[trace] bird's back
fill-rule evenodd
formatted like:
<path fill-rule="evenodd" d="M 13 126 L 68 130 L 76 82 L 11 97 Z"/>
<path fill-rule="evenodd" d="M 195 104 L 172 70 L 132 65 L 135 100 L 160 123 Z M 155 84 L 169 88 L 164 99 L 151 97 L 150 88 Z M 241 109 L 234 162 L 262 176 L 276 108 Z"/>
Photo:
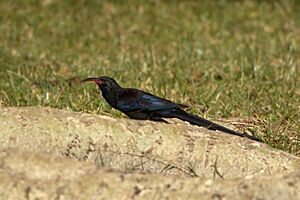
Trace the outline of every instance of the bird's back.
<path fill-rule="evenodd" d="M 136 110 L 145 111 L 155 111 L 172 109 L 177 108 L 186 107 L 183 105 L 174 103 L 170 101 L 160 97 L 151 94 L 137 89 L 129 88 L 125 88 L 120 92 L 119 97 L 118 106 L 120 110 L 125 111 L 138 111 Z"/>

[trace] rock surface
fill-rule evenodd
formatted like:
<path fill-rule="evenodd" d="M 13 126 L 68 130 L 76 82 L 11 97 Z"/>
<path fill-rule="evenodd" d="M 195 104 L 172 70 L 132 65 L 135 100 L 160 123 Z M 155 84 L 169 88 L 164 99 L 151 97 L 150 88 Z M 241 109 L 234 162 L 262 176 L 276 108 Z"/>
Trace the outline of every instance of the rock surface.
<path fill-rule="evenodd" d="M 255 177 L 253 176 L 231 179 L 212 179 L 190 178 L 179 176 L 167 176 L 160 174 L 142 174 L 138 172 L 124 173 L 103 168 L 90 163 L 77 161 L 69 159 L 56 157 L 32 152 L 26 152 L 10 148 L 0 150 L 0 193 L 2 199 L 191 199 L 239 199 L 282 199 L 280 200 L 300 199 L 300 172 L 293 172 L 284 174 L 276 173 L 271 176 L 264 175 Z"/>
<path fill-rule="evenodd" d="M 186 124 L 169 124 L 123 119 L 116 119 L 105 116 L 74 112 L 50 108 L 34 107 L 12 108 L 2 107 L 0 111 L 0 155 L 1 163 L 0 167 L 1 193 L 8 199 L 13 199 L 19 195 L 30 200 L 40 196 L 43 199 L 91 199 L 97 197 L 96 199 L 162 199 L 166 198 L 173 199 L 199 199 L 199 194 L 204 199 L 218 198 L 239 199 L 259 198 L 264 199 L 292 199 L 300 196 L 300 158 L 260 143 L 243 138 L 209 130 Z"/>

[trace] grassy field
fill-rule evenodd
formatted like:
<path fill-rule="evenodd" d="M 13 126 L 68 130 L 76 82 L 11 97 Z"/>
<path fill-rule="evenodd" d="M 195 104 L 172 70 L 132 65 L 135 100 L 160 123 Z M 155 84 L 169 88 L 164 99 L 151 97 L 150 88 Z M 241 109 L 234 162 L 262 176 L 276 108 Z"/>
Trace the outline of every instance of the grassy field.
<path fill-rule="evenodd" d="M 31 106 L 36 105 L 98 113 L 121 117 L 120 112 L 113 110 L 100 98 L 98 88 L 92 84 L 81 85 L 79 79 L 104 75 L 113 77 L 123 86 L 140 88 L 147 91 L 191 106 L 190 111 L 210 119 L 228 118 L 232 117 L 244 119 L 247 129 L 274 147 L 300 155 L 300 4 L 295 1 L 175 1 L 121 1 L 69 0 L 62 1 L 50 0 L 10 1 L 0 0 L 0 106 Z"/>

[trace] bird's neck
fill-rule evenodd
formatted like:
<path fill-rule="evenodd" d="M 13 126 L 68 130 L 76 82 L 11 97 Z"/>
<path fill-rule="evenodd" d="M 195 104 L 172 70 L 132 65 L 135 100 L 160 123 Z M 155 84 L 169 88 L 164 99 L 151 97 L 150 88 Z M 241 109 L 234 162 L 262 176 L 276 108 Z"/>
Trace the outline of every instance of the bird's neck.
<path fill-rule="evenodd" d="M 102 93 L 102 95 L 104 98 L 111 106 L 115 108 L 117 104 L 119 98 L 119 94 L 118 96 L 120 90 L 122 90 L 122 88 L 120 87 L 110 88 L 104 87 L 106 88 L 100 88 L 100 89 Z"/>

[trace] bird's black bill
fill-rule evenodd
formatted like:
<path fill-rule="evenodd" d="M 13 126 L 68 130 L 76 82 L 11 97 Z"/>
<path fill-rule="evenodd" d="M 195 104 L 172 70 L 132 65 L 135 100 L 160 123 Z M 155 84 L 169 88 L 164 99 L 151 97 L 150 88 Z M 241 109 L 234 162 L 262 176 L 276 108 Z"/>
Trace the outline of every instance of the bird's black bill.
<path fill-rule="evenodd" d="M 81 83 L 86 82 L 94 82 L 100 84 L 101 84 L 104 82 L 102 81 L 97 78 L 88 78 L 83 80 L 82 79 Z"/>

